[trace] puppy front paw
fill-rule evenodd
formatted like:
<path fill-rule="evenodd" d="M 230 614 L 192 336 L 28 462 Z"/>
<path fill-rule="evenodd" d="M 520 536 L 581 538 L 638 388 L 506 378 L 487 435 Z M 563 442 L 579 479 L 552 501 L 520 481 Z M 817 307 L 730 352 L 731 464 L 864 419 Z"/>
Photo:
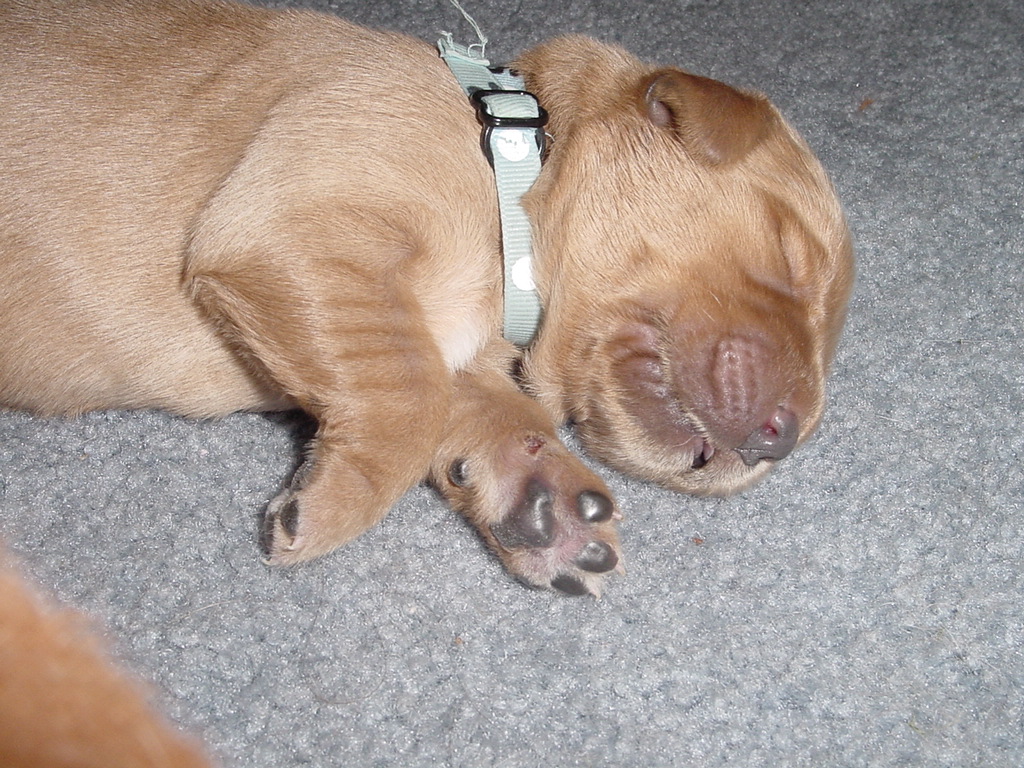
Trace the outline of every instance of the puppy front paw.
<path fill-rule="evenodd" d="M 513 574 L 530 585 L 556 590 L 569 595 L 600 595 L 605 576 L 612 572 L 623 572 L 615 522 L 621 518 L 605 485 L 558 441 L 535 435 L 508 439 L 496 454 L 463 458 L 452 463 L 445 475 L 442 491 L 478 529 Z"/>
<path fill-rule="evenodd" d="M 294 565 L 328 553 L 357 537 L 381 519 L 393 502 L 392 494 L 384 494 L 379 484 L 372 483 L 366 474 L 337 452 L 323 450 L 322 442 L 319 456 L 307 458 L 296 472 L 289 486 L 279 493 L 266 508 L 260 529 L 260 543 L 269 565 Z"/>
<path fill-rule="evenodd" d="M 514 570 L 531 583 L 549 586 L 570 595 L 599 594 L 603 575 L 619 567 L 619 556 L 614 527 L 602 525 L 610 522 L 615 515 L 613 501 L 601 491 L 584 490 L 573 498 L 549 486 L 541 476 L 531 475 L 527 480 L 518 502 L 507 510 L 503 519 L 489 528 L 497 545 L 514 563 Z"/>

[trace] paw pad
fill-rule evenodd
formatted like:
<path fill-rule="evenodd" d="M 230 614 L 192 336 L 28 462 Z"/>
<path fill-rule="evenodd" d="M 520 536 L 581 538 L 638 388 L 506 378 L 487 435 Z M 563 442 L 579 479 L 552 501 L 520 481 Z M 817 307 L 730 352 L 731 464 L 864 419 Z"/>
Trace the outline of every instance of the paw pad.
<path fill-rule="evenodd" d="M 615 568 L 619 561 L 618 556 L 612 546 L 605 541 L 594 540 L 587 544 L 573 562 L 581 569 L 593 573 L 605 573 Z"/>
<path fill-rule="evenodd" d="M 535 477 L 528 481 L 518 503 L 509 510 L 503 520 L 490 528 L 496 542 L 517 561 L 519 567 L 515 569 L 531 583 L 548 586 L 567 595 L 577 596 L 589 594 L 599 595 L 602 575 L 619 568 L 620 561 L 615 544 L 604 539 L 609 534 L 603 527 L 616 517 L 614 504 L 606 494 L 590 490 L 560 498 L 546 483 Z"/>
<path fill-rule="evenodd" d="M 464 459 L 459 459 L 452 463 L 448 471 L 447 475 L 449 482 L 458 487 L 464 487 L 469 483 L 468 470 L 468 462 Z"/>
<path fill-rule="evenodd" d="M 277 518 L 282 528 L 291 538 L 295 538 L 297 534 L 299 515 L 297 499 L 293 497 L 286 502 L 277 512 Z"/>
<path fill-rule="evenodd" d="M 590 590 L 587 587 L 581 580 L 573 576 L 564 574 L 557 577 L 551 581 L 551 586 L 557 590 L 571 596 L 582 596 L 588 594 Z"/>
<path fill-rule="evenodd" d="M 514 549 L 520 547 L 544 547 L 552 545 L 554 534 L 553 496 L 551 492 L 535 478 L 529 482 L 521 503 L 508 514 L 503 522 L 490 529 L 500 545 L 508 549 Z"/>
<path fill-rule="evenodd" d="M 607 522 L 612 518 L 614 511 L 613 501 L 604 494 L 596 491 L 582 491 L 577 498 L 577 508 L 582 521 L 593 524 Z"/>
<path fill-rule="evenodd" d="M 291 547 L 298 534 L 299 522 L 300 517 L 298 499 L 289 491 L 285 491 L 276 499 L 270 503 L 265 511 L 260 532 L 260 544 L 264 554 L 273 560 L 284 550 Z"/>

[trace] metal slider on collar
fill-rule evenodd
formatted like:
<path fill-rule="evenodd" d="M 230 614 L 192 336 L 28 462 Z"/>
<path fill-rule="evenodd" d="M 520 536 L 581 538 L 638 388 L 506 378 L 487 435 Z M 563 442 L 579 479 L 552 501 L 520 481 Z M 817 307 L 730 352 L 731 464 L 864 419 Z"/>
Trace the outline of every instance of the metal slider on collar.
<path fill-rule="evenodd" d="M 494 159 L 491 139 L 495 130 L 510 129 L 523 131 L 534 130 L 537 149 L 542 159 L 545 154 L 546 133 L 544 129 L 548 121 L 548 113 L 542 108 L 533 93 L 521 90 L 476 89 L 470 94 L 470 99 L 484 128 L 481 137 L 481 147 L 490 164 L 494 167 Z M 487 100 L 493 97 L 499 97 L 502 102 L 529 100 L 532 110 L 536 112 L 536 116 L 525 116 L 495 113 L 497 106 Z"/>

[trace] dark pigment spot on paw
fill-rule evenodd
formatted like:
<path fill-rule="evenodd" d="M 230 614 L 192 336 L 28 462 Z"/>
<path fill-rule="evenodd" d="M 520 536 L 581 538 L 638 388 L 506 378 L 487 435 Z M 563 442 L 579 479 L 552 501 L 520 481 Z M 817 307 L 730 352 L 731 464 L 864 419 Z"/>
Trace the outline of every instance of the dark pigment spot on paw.
<path fill-rule="evenodd" d="M 577 506 L 580 517 L 587 523 L 599 523 L 606 522 L 612 518 L 614 507 L 613 502 L 605 494 L 595 491 L 584 491 L 577 497 Z"/>
<path fill-rule="evenodd" d="M 529 482 L 522 500 L 500 524 L 491 527 L 491 531 L 501 546 L 507 549 L 522 547 L 547 547 L 553 542 L 554 520 L 552 511 L 553 499 L 551 491 L 535 479 Z"/>
<path fill-rule="evenodd" d="M 583 570 L 595 573 L 602 573 L 612 570 L 618 564 L 618 557 L 611 545 L 603 541 L 593 540 L 585 546 L 575 560 L 576 565 Z"/>

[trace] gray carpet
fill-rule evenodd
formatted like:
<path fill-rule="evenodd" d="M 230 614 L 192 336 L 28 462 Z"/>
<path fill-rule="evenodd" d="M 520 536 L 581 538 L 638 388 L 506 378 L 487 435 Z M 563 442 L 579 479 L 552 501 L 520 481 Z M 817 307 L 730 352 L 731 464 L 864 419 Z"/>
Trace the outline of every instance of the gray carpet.
<path fill-rule="evenodd" d="M 409 494 L 381 526 L 336 555 L 297 570 L 270 570 L 259 562 L 255 518 L 296 462 L 301 425 L 284 418 L 240 414 L 216 423 L 196 423 L 156 413 L 101 413 L 63 422 L 0 413 L 0 530 L 34 576 L 52 592 L 98 617 L 127 665 L 155 682 L 160 702 L 176 721 L 202 735 L 226 767 L 372 766 L 1024 766 L 1024 407 L 1022 179 L 1024 175 L 1024 8 L 1015 0 L 794 2 L 790 0 L 499 2 L 467 1 L 500 60 L 551 34 L 573 31 L 621 42 L 642 56 L 767 92 L 806 136 L 833 174 L 855 234 L 860 274 L 821 432 L 766 483 L 734 499 L 684 498 L 606 471 L 628 517 L 622 529 L 630 574 L 612 582 L 600 602 L 529 591 L 510 579 L 464 523 L 424 487 Z M 442 28 L 472 34 L 445 0 L 329 2 L 343 16 L 434 40 Z"/>

